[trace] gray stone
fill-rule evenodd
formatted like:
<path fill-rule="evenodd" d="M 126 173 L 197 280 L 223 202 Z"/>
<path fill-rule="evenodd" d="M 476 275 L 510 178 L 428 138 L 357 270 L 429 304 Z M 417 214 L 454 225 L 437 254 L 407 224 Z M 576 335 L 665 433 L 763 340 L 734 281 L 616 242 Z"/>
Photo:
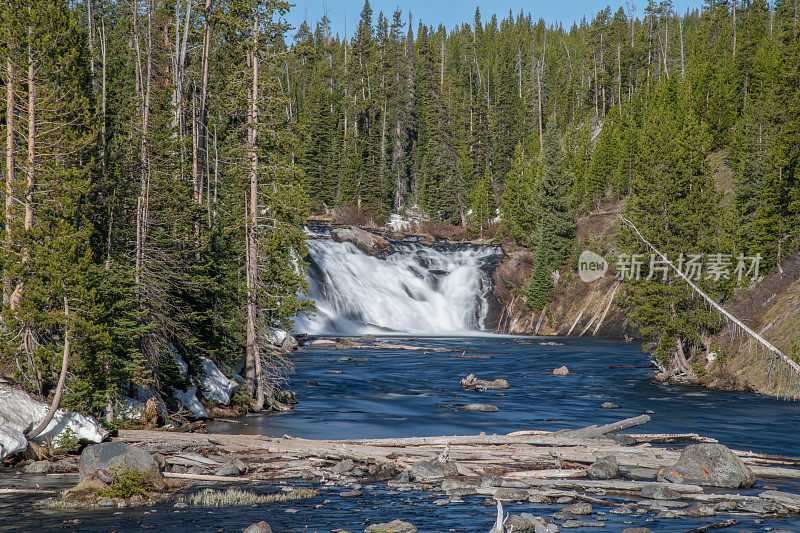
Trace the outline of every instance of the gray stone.
<path fill-rule="evenodd" d="M 600 407 L 604 409 L 618 409 L 621 407 L 620 406 L 612 402 L 603 402 Z"/>
<path fill-rule="evenodd" d="M 675 465 L 664 468 L 659 472 L 659 477 L 671 482 L 730 488 L 751 487 L 755 480 L 755 476 L 739 457 L 722 444 L 714 443 L 691 444 L 684 449 Z"/>
<path fill-rule="evenodd" d="M 222 476 L 238 476 L 246 471 L 246 467 L 242 461 L 238 459 L 234 458 L 229 460 L 220 467 L 215 471 L 215 475 Z"/>
<path fill-rule="evenodd" d="M 625 505 L 621 505 L 610 510 L 608 512 L 612 514 L 623 515 L 627 515 L 632 513 L 633 512 L 631 508 L 629 506 Z"/>
<path fill-rule="evenodd" d="M 562 366 L 553 370 L 552 374 L 556 376 L 565 376 L 569 375 L 569 371 L 567 367 L 566 366 Z"/>
<path fill-rule="evenodd" d="M 656 517 L 656 518 L 661 519 L 676 519 L 680 517 L 680 516 L 679 512 L 672 510 L 666 510 L 659 512 L 659 513 Z"/>
<path fill-rule="evenodd" d="M 519 489 L 526 489 L 530 488 L 530 484 L 518 480 L 504 479 L 500 482 L 502 487 Z"/>
<path fill-rule="evenodd" d="M 362 344 L 375 344 L 376 340 L 376 336 L 369 334 L 364 334 L 360 336 L 359 341 Z"/>
<path fill-rule="evenodd" d="M 79 464 L 79 472 L 81 480 L 89 474 L 97 473 L 102 478 L 106 476 L 113 476 L 115 471 L 122 470 L 134 470 L 156 477 L 160 476 L 158 466 L 154 459 L 144 450 L 119 442 L 97 444 L 85 448 L 81 454 Z"/>
<path fill-rule="evenodd" d="M 606 479 L 613 479 L 619 477 L 620 473 L 616 457 L 614 455 L 610 455 L 598 459 L 587 468 L 587 476 L 591 479 L 595 479 L 599 480 Z"/>
<path fill-rule="evenodd" d="M 598 521 L 574 520 L 568 520 L 562 524 L 562 527 L 566 529 L 576 528 L 597 527 L 605 527 L 605 523 Z"/>
<path fill-rule="evenodd" d="M 472 373 L 465 378 L 461 380 L 460 383 L 463 388 L 471 390 L 500 390 L 509 389 L 510 385 L 507 380 L 503 379 L 487 380 L 476 378 Z"/>
<path fill-rule="evenodd" d="M 589 515 L 592 513 L 592 505 L 587 502 L 578 502 L 564 508 L 563 511 L 566 511 L 576 516 Z"/>
<path fill-rule="evenodd" d="M 696 506 L 689 507 L 681 511 L 681 515 L 688 517 L 693 517 L 695 518 L 716 516 L 716 511 L 712 507 L 705 505 L 698 505 Z"/>
<path fill-rule="evenodd" d="M 657 475 L 657 471 L 655 469 L 635 467 L 628 470 L 624 473 L 626 477 L 632 480 L 646 481 L 650 481 L 655 479 Z"/>
<path fill-rule="evenodd" d="M 671 500 L 680 498 L 680 494 L 664 485 L 647 485 L 641 489 L 641 497 L 661 500 Z"/>
<path fill-rule="evenodd" d="M 413 524 L 397 519 L 396 519 L 386 523 L 379 523 L 370 525 L 365 529 L 365 533 L 416 533 L 417 529 Z"/>
<path fill-rule="evenodd" d="M 509 488 L 498 488 L 493 495 L 496 500 L 505 501 L 527 501 L 529 497 L 529 493 L 525 490 Z"/>
<path fill-rule="evenodd" d="M 254 523 L 249 526 L 245 529 L 244 529 L 243 533 L 272 533 L 272 530 L 268 523 L 264 521 L 259 521 L 261 522 Z"/>
<path fill-rule="evenodd" d="M 344 474 L 349 472 L 353 470 L 355 465 L 353 460 L 348 458 L 343 460 L 336 464 L 331 468 L 331 471 L 338 474 Z"/>
<path fill-rule="evenodd" d="M 362 491 L 355 489 L 357 490 L 345 491 L 340 493 L 339 496 L 343 497 L 344 498 L 361 496 L 363 494 Z"/>
<path fill-rule="evenodd" d="M 336 242 L 348 242 L 354 245 L 365 254 L 375 256 L 391 253 L 392 251 L 390 244 L 387 240 L 382 237 L 375 235 L 364 230 L 353 226 L 349 228 L 336 228 L 331 231 L 331 237 Z"/>
<path fill-rule="evenodd" d="M 294 336 L 287 334 L 281 343 L 280 347 L 285 350 L 295 350 L 300 346 L 297 340 Z"/>
<path fill-rule="evenodd" d="M 472 485 L 463 482 L 458 480 L 450 479 L 445 479 L 442 483 L 442 490 L 451 496 L 456 495 L 461 496 L 475 494 L 477 489 Z"/>
<path fill-rule="evenodd" d="M 25 466 L 22 471 L 26 474 L 46 474 L 52 470 L 53 466 L 51 462 L 46 460 L 39 460 L 41 461 L 36 461 Z"/>
<path fill-rule="evenodd" d="M 458 471 L 456 465 L 450 462 L 428 461 L 421 461 L 414 464 L 411 469 L 410 475 L 413 480 L 418 481 L 425 481 L 458 475 Z"/>
<path fill-rule="evenodd" d="M 98 506 L 103 507 L 113 507 L 116 505 L 114 501 L 114 500 L 107 498 L 103 498 L 98 501 Z"/>
<path fill-rule="evenodd" d="M 459 409 L 460 411 L 471 412 L 495 412 L 499 411 L 498 407 L 488 404 L 466 404 Z"/>
<path fill-rule="evenodd" d="M 530 521 L 526 518 L 519 515 L 511 515 L 505 520 L 504 524 L 505 528 L 514 532 L 526 533 L 531 532 L 535 532 L 536 527 L 534 523 Z"/>

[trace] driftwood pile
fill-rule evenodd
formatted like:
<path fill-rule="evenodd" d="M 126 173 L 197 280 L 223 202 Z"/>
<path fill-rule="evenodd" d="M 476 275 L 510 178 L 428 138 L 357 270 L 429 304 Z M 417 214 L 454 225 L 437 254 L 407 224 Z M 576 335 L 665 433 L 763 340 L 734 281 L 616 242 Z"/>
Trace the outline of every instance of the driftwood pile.
<path fill-rule="evenodd" d="M 131 430 L 121 430 L 115 439 L 140 446 L 157 455 L 166 476 L 208 482 L 261 482 L 296 479 L 347 486 L 367 480 L 384 480 L 391 486 L 443 491 L 453 502 L 466 495 L 483 495 L 498 501 L 528 501 L 542 504 L 581 501 L 631 512 L 656 512 L 690 516 L 697 512 L 773 516 L 800 513 L 800 495 L 770 489 L 745 495 L 733 490 L 707 492 L 702 486 L 657 481 L 658 470 L 675 464 L 681 452 L 660 445 L 675 443 L 712 443 L 717 441 L 694 434 L 614 434 L 649 421 L 649 416 L 643 415 L 610 424 L 560 432 L 523 431 L 502 435 L 488 435 L 346 440 L 310 440 L 290 437 L 272 438 L 254 435 L 197 434 Z M 733 450 L 759 480 L 800 480 L 800 459 Z M 586 472 L 591 464 L 613 455 L 621 473 L 614 479 L 590 479 Z M 233 459 L 244 466 L 238 476 L 214 474 Z"/>

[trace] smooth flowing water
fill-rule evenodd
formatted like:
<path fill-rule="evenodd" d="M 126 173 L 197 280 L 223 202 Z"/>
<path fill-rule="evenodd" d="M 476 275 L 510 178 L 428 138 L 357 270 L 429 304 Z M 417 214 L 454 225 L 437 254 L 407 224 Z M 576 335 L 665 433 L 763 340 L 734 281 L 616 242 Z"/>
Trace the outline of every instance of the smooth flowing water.
<path fill-rule="evenodd" d="M 299 322 L 298 330 L 312 333 L 353 334 L 399 331 L 417 334 L 452 335 L 408 339 L 408 333 L 389 338 L 393 343 L 449 349 L 445 352 L 368 348 L 342 350 L 307 347 L 295 353 L 290 385 L 301 401 L 292 412 L 276 415 L 244 417 L 237 423 L 211 422 L 208 431 L 329 439 L 499 433 L 530 429 L 555 430 L 601 424 L 653 410 L 651 422 L 631 432 L 697 432 L 735 448 L 800 457 L 800 404 L 746 394 L 661 385 L 652 380 L 652 370 L 639 345 L 589 338 L 517 338 L 481 335 L 491 317 L 491 270 L 500 257 L 498 249 L 463 245 L 424 246 L 416 243 L 393 243 L 394 253 L 384 258 L 369 257 L 351 244 L 315 239 L 311 243 L 309 282 L 320 311 L 315 318 Z M 256 521 L 267 520 L 275 531 L 363 531 L 367 524 L 403 517 L 425 532 L 487 532 L 494 522 L 494 508 L 485 506 L 483 497 L 465 497 L 463 503 L 435 505 L 442 493 L 399 492 L 379 483 L 362 487 L 363 495 L 349 499 L 338 495 L 344 488 L 323 486 L 319 498 L 253 507 L 174 508 L 169 503 L 152 508 L 78 512 L 46 510 L 32 506 L 36 496 L 0 495 L 0 531 L 71 531 L 238 531 Z M 724 517 L 672 520 L 604 514 L 610 509 L 596 506 L 595 517 L 607 519 L 605 531 L 619 531 L 629 526 L 646 526 L 655 531 L 682 531 L 709 524 Z M 485 379 L 506 378 L 512 386 L 506 391 L 463 391 L 458 381 L 471 373 Z M 75 479 L 1 475 L 2 486 L 68 486 Z M 800 532 L 799 518 L 755 522 L 753 517 L 741 517 L 741 526 L 757 532 L 773 528 Z M 509 504 L 505 511 L 548 516 L 562 506 Z M 491 403 L 500 409 L 494 413 L 469 413 L 456 410 L 465 403 Z M 570 370 L 570 376 L 554 377 L 551 370 L 565 364 Z M 777 489 L 800 493 L 798 483 L 779 483 Z M 281 490 L 275 484 L 247 488 L 263 493 Z M 604 400 L 618 404 L 620 409 L 600 409 Z M 760 482 L 748 493 L 755 494 L 766 487 Z"/>

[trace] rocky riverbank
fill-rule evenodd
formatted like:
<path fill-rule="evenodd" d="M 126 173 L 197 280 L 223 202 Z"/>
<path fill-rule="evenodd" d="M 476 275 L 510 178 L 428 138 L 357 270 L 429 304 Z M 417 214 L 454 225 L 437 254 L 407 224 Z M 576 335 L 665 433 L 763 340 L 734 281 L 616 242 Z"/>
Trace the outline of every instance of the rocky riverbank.
<path fill-rule="evenodd" d="M 633 526 L 646 527 L 650 520 L 714 518 L 717 525 L 734 525 L 745 515 L 761 520 L 795 515 L 800 512 L 800 495 L 772 488 L 768 483 L 800 479 L 800 459 L 733 450 L 696 434 L 616 434 L 620 431 L 646 422 L 650 417 L 643 415 L 611 424 L 561 432 L 521 431 L 505 435 L 473 435 L 391 439 L 315 440 L 244 435 L 198 434 L 125 429 L 109 443 L 87 447 L 76 463 L 81 479 L 77 487 L 45 501 L 44 505 L 60 508 L 119 508 L 173 500 L 176 509 L 191 505 L 256 505 L 279 501 L 320 497 L 314 489 L 289 489 L 273 495 L 257 495 L 247 485 L 300 480 L 321 487 L 340 487 L 341 498 L 362 497 L 375 482 L 395 491 L 424 491 L 439 494 L 436 505 L 462 504 L 464 498 L 485 497 L 484 504 L 512 510 L 518 502 L 560 508 L 553 514 L 500 514 L 494 532 L 549 531 L 579 527 L 602 527 L 610 514 L 624 517 Z M 412 517 L 387 516 L 384 525 L 370 524 L 365 531 L 415 531 Z M 29 464 L 28 471 L 50 471 L 41 462 Z M 195 485 L 212 485 L 201 492 L 180 490 Z M 689 444 L 681 450 L 669 447 L 676 443 Z"/>

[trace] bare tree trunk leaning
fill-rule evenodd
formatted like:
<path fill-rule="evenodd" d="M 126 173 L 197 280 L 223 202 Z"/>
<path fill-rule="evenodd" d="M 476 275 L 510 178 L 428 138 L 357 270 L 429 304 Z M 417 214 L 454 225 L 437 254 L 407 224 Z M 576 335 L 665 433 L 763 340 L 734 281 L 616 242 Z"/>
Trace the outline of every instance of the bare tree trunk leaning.
<path fill-rule="evenodd" d="M 70 313 L 69 300 L 65 293 L 63 297 L 65 328 L 64 341 L 62 360 L 62 364 L 59 379 L 51 405 L 45 417 L 37 427 L 27 434 L 27 438 L 34 439 L 44 430 L 51 421 L 57 410 L 63 393 L 68 367 L 70 351 L 70 327 L 69 323 Z"/>

